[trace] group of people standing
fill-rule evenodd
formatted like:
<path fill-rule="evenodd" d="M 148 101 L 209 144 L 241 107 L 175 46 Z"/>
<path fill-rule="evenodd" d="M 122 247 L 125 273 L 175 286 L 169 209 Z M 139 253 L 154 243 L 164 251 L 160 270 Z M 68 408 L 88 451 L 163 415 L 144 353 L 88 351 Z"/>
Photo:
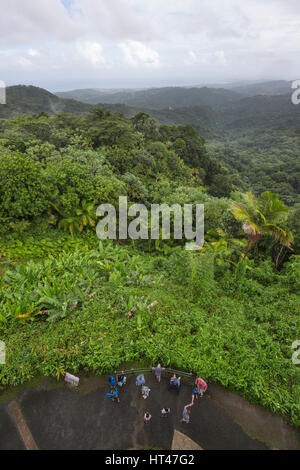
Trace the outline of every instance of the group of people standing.
<path fill-rule="evenodd" d="M 190 423 L 190 417 L 191 409 L 195 402 L 195 398 L 197 401 L 199 397 L 199 395 L 202 399 L 207 389 L 207 384 L 202 378 L 198 377 L 199 378 L 196 378 L 192 394 L 192 402 L 184 407 L 181 422 L 188 423 L 186 424 Z"/>
<path fill-rule="evenodd" d="M 190 422 L 190 417 L 191 409 L 195 402 L 200 397 L 202 398 L 207 389 L 207 383 L 200 377 L 196 378 L 192 393 L 192 402 L 184 406 L 181 422 L 188 423 Z M 119 393 L 119 389 L 125 385 L 127 380 L 123 370 L 117 377 L 109 376 L 108 381 L 110 388 L 110 392 L 105 395 L 113 401 L 120 403 Z M 139 374 L 136 378 L 136 386 L 141 388 L 142 397 L 146 399 L 149 397 L 151 390 L 146 384 L 146 382 L 144 374 Z M 170 379 L 169 388 L 179 390 L 181 383 L 181 377 L 177 377 L 175 373 Z M 152 368 L 155 374 L 157 382 L 160 384 L 162 373 L 165 369 L 159 363 L 157 366 Z M 171 411 L 171 409 L 167 407 L 162 407 L 160 414 L 162 418 L 167 418 Z M 149 424 L 153 416 L 147 411 L 144 414 L 144 423 Z"/>
<path fill-rule="evenodd" d="M 143 374 L 140 374 L 136 379 L 136 385 L 138 386 L 142 386 L 142 397 L 147 398 L 150 392 L 150 389 L 146 386 L 145 382 L 145 378 Z M 157 382 L 160 383 L 161 381 L 161 377 L 162 373 L 165 369 L 159 364 L 151 369 L 154 371 Z M 162 418 L 167 418 L 170 413 L 171 413 L 171 409 L 168 407 L 163 407 L 160 412 L 161 419 Z M 144 422 L 145 424 L 149 424 L 152 418 L 152 416 L 147 410 L 144 414 Z M 179 383 L 175 374 L 171 379 L 171 380 L 175 380 L 176 378 L 176 384 L 177 382 L 179 387 L 180 385 L 180 376 L 179 379 Z M 149 393 L 145 397 L 145 388 L 149 389 Z"/>
<path fill-rule="evenodd" d="M 119 403 L 120 403 L 119 392 L 118 386 L 120 388 L 124 386 L 126 383 L 127 379 L 124 373 L 124 371 L 123 371 L 115 378 L 114 376 L 110 375 L 108 379 L 110 390 L 106 395 L 109 398 L 113 401 L 115 401 L 115 400 Z"/>
<path fill-rule="evenodd" d="M 144 375 L 145 374 L 140 374 L 136 379 L 136 386 L 142 387 L 141 388 L 142 397 L 145 399 L 146 399 L 149 397 L 151 390 L 146 384 L 145 382 L 146 382 Z"/>

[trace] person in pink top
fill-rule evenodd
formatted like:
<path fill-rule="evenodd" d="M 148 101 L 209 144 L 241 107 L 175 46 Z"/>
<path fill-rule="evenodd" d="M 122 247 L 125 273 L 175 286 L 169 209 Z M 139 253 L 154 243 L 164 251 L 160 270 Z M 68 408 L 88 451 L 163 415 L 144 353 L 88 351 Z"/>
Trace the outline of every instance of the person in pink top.
<path fill-rule="evenodd" d="M 207 388 L 207 384 L 202 378 L 198 377 L 195 382 L 196 386 L 197 386 L 198 392 L 202 398 L 204 393 L 206 392 Z"/>

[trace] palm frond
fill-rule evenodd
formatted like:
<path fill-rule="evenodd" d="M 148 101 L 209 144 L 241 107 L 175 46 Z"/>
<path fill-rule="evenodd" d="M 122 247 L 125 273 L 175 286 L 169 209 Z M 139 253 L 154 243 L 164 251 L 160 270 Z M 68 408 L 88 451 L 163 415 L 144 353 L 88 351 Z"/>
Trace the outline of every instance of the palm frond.
<path fill-rule="evenodd" d="M 249 219 L 249 213 L 245 207 L 246 206 L 244 206 L 240 204 L 233 204 L 230 209 L 232 213 L 236 219 L 237 220 L 241 222 L 243 222 Z"/>

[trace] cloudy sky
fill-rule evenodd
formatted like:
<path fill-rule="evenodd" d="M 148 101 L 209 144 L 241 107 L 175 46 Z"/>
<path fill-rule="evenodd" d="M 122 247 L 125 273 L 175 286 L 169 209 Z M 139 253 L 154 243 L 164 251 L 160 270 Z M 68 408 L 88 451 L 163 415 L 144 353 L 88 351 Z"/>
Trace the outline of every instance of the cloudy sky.
<path fill-rule="evenodd" d="M 2 11 L 0 18 L 0 80 L 4 80 L 8 85 L 21 83 L 38 85 L 53 91 L 90 87 L 109 88 L 162 86 L 169 85 L 190 85 L 206 83 L 217 83 L 247 79 L 300 79 L 300 15 L 299 0 L 8 0 L 0 0 Z"/>

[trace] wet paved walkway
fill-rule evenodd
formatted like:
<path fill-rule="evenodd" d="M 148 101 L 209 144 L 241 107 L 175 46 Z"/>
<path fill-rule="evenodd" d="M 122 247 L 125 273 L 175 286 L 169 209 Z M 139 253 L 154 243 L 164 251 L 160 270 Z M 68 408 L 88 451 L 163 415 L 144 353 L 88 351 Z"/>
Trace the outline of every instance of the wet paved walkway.
<path fill-rule="evenodd" d="M 104 379 L 84 379 L 79 389 L 72 390 L 65 385 L 48 390 L 43 386 L 23 391 L 16 399 L 19 405 L 28 427 L 39 449 L 160 449 L 167 450 L 171 449 L 175 431 L 184 434 L 202 449 L 265 449 L 273 447 L 250 436 L 230 413 L 215 400 L 219 390 L 209 389 L 206 396 L 193 406 L 190 424 L 180 423 L 183 406 L 191 402 L 191 384 L 183 383 L 179 393 L 168 390 L 168 378 L 162 378 L 162 384 L 157 384 L 153 376 L 146 376 L 146 381 L 151 389 L 150 397 L 145 401 L 141 396 L 140 389 L 135 386 L 135 377 L 130 377 L 126 386 L 120 392 L 121 404 L 111 402 L 106 396 L 107 387 Z M 0 449 L 23 449 L 24 446 L 6 405 L 0 404 Z M 166 419 L 160 417 L 160 410 L 163 406 L 172 408 L 171 415 Z M 153 417 L 150 425 L 143 425 L 143 415 L 145 411 L 149 411 Z M 294 445 L 300 449 L 300 433 L 299 440 Z"/>
<path fill-rule="evenodd" d="M 0 450 L 24 450 L 25 447 L 19 434 L 16 426 L 9 412 L 8 407 L 3 404 L 0 404 Z"/>

